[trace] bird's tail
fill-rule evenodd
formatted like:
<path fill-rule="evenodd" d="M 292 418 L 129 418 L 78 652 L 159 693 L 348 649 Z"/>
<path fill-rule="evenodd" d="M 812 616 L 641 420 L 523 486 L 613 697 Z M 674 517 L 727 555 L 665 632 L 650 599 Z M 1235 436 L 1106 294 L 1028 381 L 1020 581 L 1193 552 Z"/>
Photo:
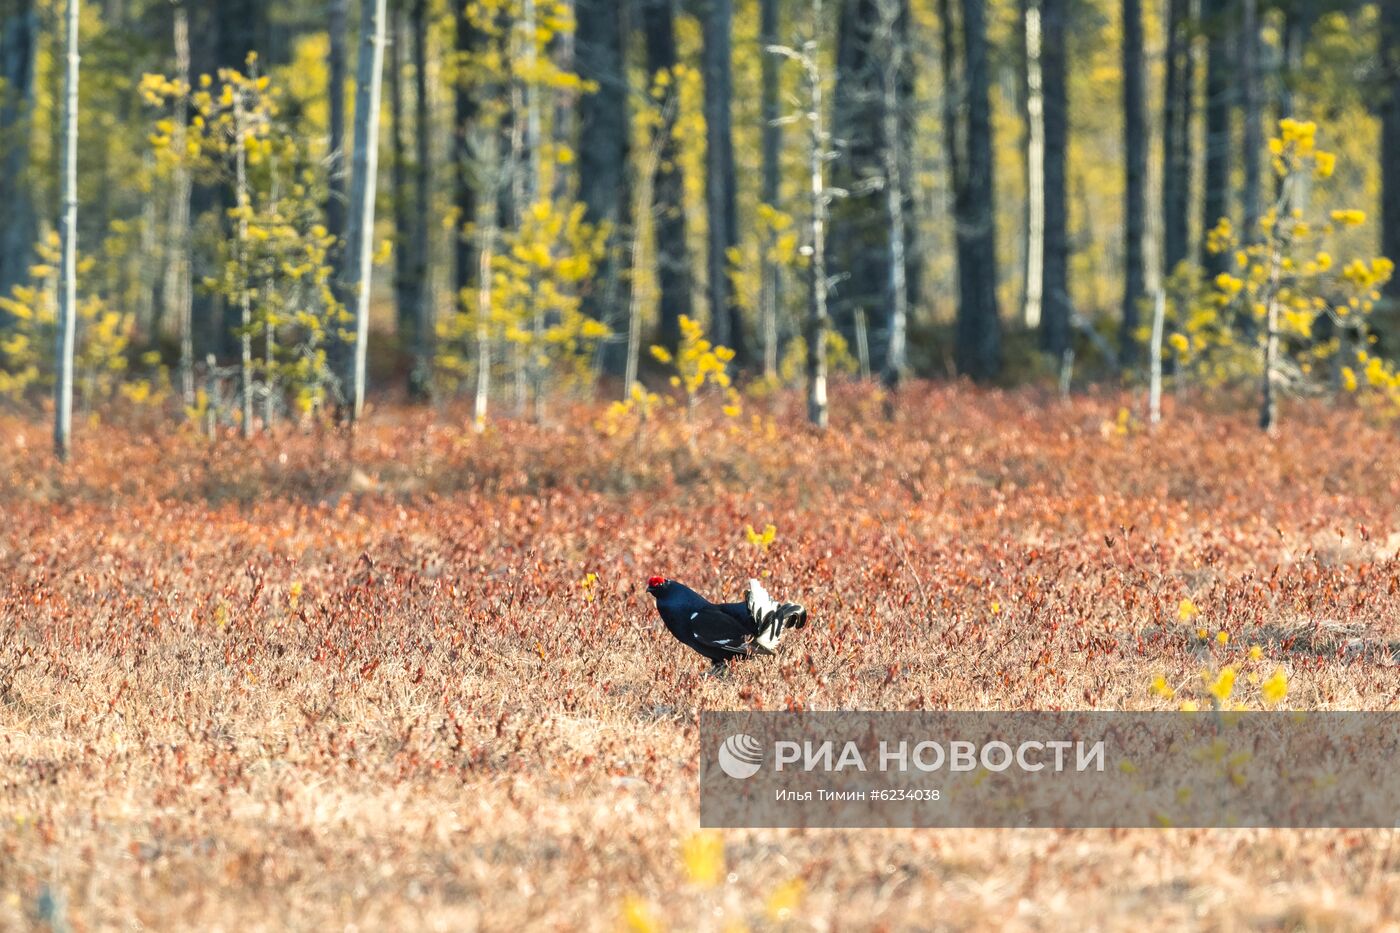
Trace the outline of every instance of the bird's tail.
<path fill-rule="evenodd" d="M 786 628 L 801 628 L 807 624 L 807 610 L 801 604 L 775 601 L 757 579 L 750 579 L 745 596 L 745 602 L 758 631 L 753 641 L 759 648 L 770 653 L 776 651 L 781 635 Z"/>

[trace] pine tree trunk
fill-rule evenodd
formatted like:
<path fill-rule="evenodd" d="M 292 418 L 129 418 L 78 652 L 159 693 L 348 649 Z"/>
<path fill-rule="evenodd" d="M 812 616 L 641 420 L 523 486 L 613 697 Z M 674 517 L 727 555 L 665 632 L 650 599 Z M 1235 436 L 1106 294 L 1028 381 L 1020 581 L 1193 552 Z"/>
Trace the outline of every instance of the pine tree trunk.
<path fill-rule="evenodd" d="M 423 401 L 430 396 L 432 354 L 435 321 L 430 278 L 431 239 L 432 133 L 430 89 L 428 78 L 428 17 L 427 0 L 414 0 L 411 15 L 413 47 L 416 150 L 414 170 L 415 214 L 412 227 L 414 268 L 413 275 L 418 285 L 414 313 L 413 365 L 409 375 L 408 391 L 411 399 Z"/>
<path fill-rule="evenodd" d="M 1123 34 L 1122 63 L 1124 78 L 1124 143 L 1126 164 L 1124 257 L 1125 261 L 1124 293 L 1119 337 L 1120 355 L 1124 368 L 1130 369 L 1137 364 L 1139 346 L 1136 332 L 1139 326 L 1139 308 L 1146 291 L 1144 238 L 1146 227 L 1146 196 L 1148 165 L 1146 112 L 1144 74 L 1144 44 L 1141 0 L 1122 0 Z"/>
<path fill-rule="evenodd" d="M 828 236 L 828 260 L 843 275 L 840 285 L 831 295 L 831 314 L 837 326 L 852 345 L 856 342 L 858 312 L 868 312 L 882 327 L 886 318 L 890 270 L 889 219 L 882 186 L 887 167 L 885 155 L 891 143 L 885 131 L 884 48 L 881 43 L 881 13 L 884 0 L 841 0 L 837 17 L 834 88 L 831 106 L 831 135 L 840 142 L 832 148 L 831 185 L 847 193 L 831 203 Z"/>
<path fill-rule="evenodd" d="M 886 302 L 889 309 L 888 340 L 884 363 L 883 378 L 888 387 L 897 388 L 906 376 L 907 364 L 908 289 L 907 285 L 905 196 L 906 186 L 900 154 L 909 144 L 902 134 L 900 80 L 908 51 L 899 27 L 899 19 L 907 13 L 900 8 L 899 0 L 881 0 L 880 17 L 884 63 L 882 74 L 882 124 L 884 139 L 884 190 L 889 227 L 888 247 L 889 278 Z"/>
<path fill-rule="evenodd" d="M 1067 19 L 1066 0 L 1041 0 L 1043 40 L 1041 60 L 1044 98 L 1045 155 L 1044 188 L 1044 311 L 1041 330 L 1041 347 L 1058 362 L 1071 348 L 1071 323 L 1072 313 L 1069 283 L 1067 164 L 1069 125 L 1066 55 Z"/>
<path fill-rule="evenodd" d="M 674 124 L 678 103 L 673 71 L 679 62 L 675 34 L 676 0 L 643 0 L 643 22 L 646 50 L 646 67 L 650 82 L 661 72 L 670 75 L 659 103 L 662 109 L 663 123 L 657 130 L 663 138 L 654 180 L 652 205 L 659 299 L 660 344 L 674 352 L 680 341 L 680 317 L 693 315 L 691 268 L 684 201 L 684 178 L 674 134 Z"/>
<path fill-rule="evenodd" d="M 951 0 L 938 0 L 943 28 L 944 112 L 949 162 L 953 178 L 959 294 L 955 341 L 955 357 L 959 371 L 977 381 L 989 381 L 999 375 L 1001 363 L 1001 327 L 996 296 L 995 229 L 993 167 L 984 0 L 959 0 L 959 16 L 955 18 Z"/>
<path fill-rule="evenodd" d="M 566 148 L 573 153 L 578 142 L 580 94 L 571 87 L 552 89 L 554 109 L 551 131 L 556 154 Z M 577 74 L 576 38 L 577 28 L 556 33 L 553 38 L 550 51 L 554 66 L 561 74 Z M 573 200 L 577 180 L 577 172 L 565 171 L 558 165 L 553 173 L 552 197 L 557 204 Z M 558 14 L 577 22 L 576 0 L 556 0 Z"/>
<path fill-rule="evenodd" d="M 480 111 L 474 91 L 459 74 L 453 92 L 453 203 L 456 210 L 456 228 L 452 237 L 453 265 L 454 307 L 468 307 L 467 296 L 478 267 L 478 258 L 473 237 L 467 233 L 468 225 L 477 219 L 479 197 L 476 176 L 481 169 L 472 134 Z M 460 61 L 479 53 L 483 35 L 467 12 L 476 0 L 457 0 L 453 6 L 455 26 L 455 53 Z"/>
<path fill-rule="evenodd" d="M 1382 5 L 1381 58 L 1383 71 L 1381 96 L 1382 108 L 1382 143 L 1381 164 L 1382 186 L 1382 254 L 1400 260 L 1400 7 L 1393 3 Z M 1400 278 L 1393 277 L 1386 287 L 1387 294 L 1393 298 L 1400 297 Z"/>
<path fill-rule="evenodd" d="M 761 134 L 762 174 L 760 198 L 764 204 L 775 210 L 781 210 L 781 193 L 780 189 L 782 136 L 779 103 L 779 59 L 766 49 L 779 43 L 781 15 L 778 0 L 760 0 L 761 112 L 762 123 Z M 773 232 L 765 227 L 762 249 L 760 311 L 763 345 L 763 370 L 765 378 L 771 381 L 777 377 L 778 349 L 777 317 L 782 303 L 782 270 L 772 256 L 774 245 Z"/>
<path fill-rule="evenodd" d="M 329 191 L 325 212 L 327 232 L 338 239 L 331 259 L 338 271 L 344 259 L 344 242 L 346 211 L 345 133 L 346 121 L 345 95 L 347 74 L 348 17 L 347 12 L 348 0 L 329 0 L 327 25 L 329 40 L 328 71 L 329 130 L 327 171 Z"/>
<path fill-rule="evenodd" d="M 0 166 L 0 296 L 8 296 L 13 286 L 26 281 L 35 237 L 35 220 L 29 171 L 30 139 L 34 102 L 38 24 L 32 0 L 10 0 L 0 3 L 0 103 L 0 140 L 4 141 Z M 0 310 L 0 326 L 8 319 L 6 313 Z"/>
<path fill-rule="evenodd" d="M 1203 26 L 1207 33 L 1205 176 L 1204 181 L 1202 222 L 1206 230 L 1214 228 L 1221 218 L 1229 216 L 1231 132 L 1231 89 L 1233 66 L 1230 53 L 1230 17 L 1226 0 L 1203 0 Z M 1201 239 L 1201 265 L 1209 280 L 1223 271 L 1226 257 L 1223 253 L 1212 253 L 1207 246 L 1207 237 Z"/>
<path fill-rule="evenodd" d="M 734 348 L 738 365 L 743 366 L 748 358 L 740 308 L 731 288 L 729 251 L 738 245 L 737 216 L 731 124 L 732 83 L 731 40 L 732 24 L 732 0 L 705 0 L 702 61 L 706 126 L 706 195 L 708 227 L 707 272 L 712 335 L 715 343 Z"/>
<path fill-rule="evenodd" d="M 413 235 L 415 203 L 410 193 L 409 169 L 407 152 L 413 130 L 409 127 L 404 76 L 407 65 L 408 37 L 408 14 L 401 8 L 390 12 L 386 69 L 386 78 L 391 128 L 390 137 L 390 177 L 394 227 L 394 259 L 395 331 L 401 353 L 406 352 L 414 340 L 414 310 L 417 305 L 418 284 L 415 278 L 417 243 Z"/>
<path fill-rule="evenodd" d="M 808 167 L 810 178 L 809 201 L 808 310 L 806 332 L 808 421 L 823 431 L 828 425 L 827 367 L 826 360 L 828 323 L 826 248 L 827 202 L 825 168 L 827 159 L 828 141 L 823 122 L 822 80 L 816 63 L 812 58 L 816 51 L 810 48 L 806 62 L 809 113 Z M 820 0 L 816 0 L 816 11 L 820 13 Z M 820 25 L 820 15 L 815 20 Z"/>
<path fill-rule="evenodd" d="M 349 418 L 354 422 L 362 416 L 365 398 L 376 180 L 378 165 L 378 137 L 386 22 L 386 0 L 362 0 L 355 114 L 355 137 L 347 225 L 347 257 L 343 280 L 343 294 L 354 320 L 354 344 L 345 376 Z"/>
<path fill-rule="evenodd" d="M 1262 198 L 1261 162 L 1265 145 L 1260 108 L 1259 81 L 1259 35 L 1258 0 L 1241 0 L 1242 6 L 1239 57 L 1239 79 L 1241 116 L 1243 121 L 1242 154 L 1244 164 L 1242 202 L 1245 237 L 1250 240 L 1257 238 Z"/>
<path fill-rule="evenodd" d="M 65 59 L 61 129 L 61 248 L 55 352 L 55 451 L 59 461 L 66 462 L 70 454 L 71 441 L 76 315 L 76 249 L 78 206 L 77 193 L 77 162 L 79 83 L 79 0 L 67 0 L 65 12 Z"/>
<path fill-rule="evenodd" d="M 1191 108 L 1194 82 L 1189 30 L 1189 0 L 1168 0 L 1163 146 L 1164 150 L 1162 197 L 1162 252 L 1163 274 L 1169 276 L 1187 256 L 1189 232 L 1190 144 Z"/>
<path fill-rule="evenodd" d="M 579 77 L 597 84 L 597 90 L 578 100 L 579 130 L 578 175 L 579 200 L 585 207 L 585 219 L 591 223 L 608 225 L 610 231 L 604 257 L 589 288 L 584 293 L 581 308 L 589 317 L 616 325 L 624 321 L 628 304 L 624 252 L 631 226 L 631 199 L 629 170 L 628 93 L 624 60 L 625 32 L 623 5 L 611 0 L 578 0 L 575 57 Z M 609 371 L 620 374 L 621 353 L 606 354 Z"/>

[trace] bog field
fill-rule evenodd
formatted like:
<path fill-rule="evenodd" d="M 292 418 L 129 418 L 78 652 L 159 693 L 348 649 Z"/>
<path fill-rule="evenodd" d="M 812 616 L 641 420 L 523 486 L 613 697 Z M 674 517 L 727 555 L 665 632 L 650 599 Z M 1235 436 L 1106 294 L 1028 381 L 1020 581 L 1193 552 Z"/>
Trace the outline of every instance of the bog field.
<path fill-rule="evenodd" d="M 840 388 L 826 435 L 808 430 L 796 396 L 752 404 L 737 418 L 664 412 L 645 422 L 598 407 L 558 408 L 544 427 L 502 422 L 475 434 L 464 411 L 385 408 L 371 413 L 352 442 L 329 429 L 242 439 L 81 423 L 71 465 L 54 466 L 45 423 L 0 415 L 0 929 L 757 929 L 1372 928 L 1400 914 L 1400 852 L 1394 831 L 699 830 L 697 711 L 713 709 L 1173 709 L 1189 703 L 1308 709 L 1394 709 L 1400 692 L 1400 437 L 1343 405 L 1291 403 L 1273 439 L 1223 401 L 1169 407 L 1163 424 L 1149 432 L 1118 394 L 1074 398 L 920 385 L 906 389 L 891 422 L 871 389 Z M 779 656 L 739 663 L 718 679 L 660 626 L 644 585 L 653 573 L 676 578 L 713 597 L 737 598 L 749 575 L 809 607 L 813 624 L 786 636 Z"/>

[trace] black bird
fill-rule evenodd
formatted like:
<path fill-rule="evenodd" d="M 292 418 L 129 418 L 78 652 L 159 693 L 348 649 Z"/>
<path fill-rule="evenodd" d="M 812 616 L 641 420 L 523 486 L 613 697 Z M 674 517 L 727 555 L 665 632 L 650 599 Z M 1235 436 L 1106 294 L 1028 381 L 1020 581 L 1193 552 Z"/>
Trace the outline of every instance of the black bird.
<path fill-rule="evenodd" d="M 648 581 L 647 590 L 656 600 L 658 613 L 669 631 L 680 641 L 713 662 L 712 673 L 719 673 L 732 658 L 750 656 L 757 653 L 773 654 L 785 628 L 800 628 L 808 624 L 807 610 L 800 604 L 774 601 L 757 580 L 750 579 L 743 602 L 715 604 L 710 602 L 681 583 L 654 575 Z"/>

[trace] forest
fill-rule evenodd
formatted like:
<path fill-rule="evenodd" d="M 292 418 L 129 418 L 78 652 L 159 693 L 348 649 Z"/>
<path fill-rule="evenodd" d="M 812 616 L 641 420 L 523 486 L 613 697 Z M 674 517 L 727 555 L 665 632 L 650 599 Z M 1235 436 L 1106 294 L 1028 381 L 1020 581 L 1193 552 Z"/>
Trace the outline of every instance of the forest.
<path fill-rule="evenodd" d="M 1400 855 L 1390 823 L 1198 823 L 1186 802 L 1266 798 L 1282 783 L 1318 798 L 1359 782 L 1340 760 L 1304 761 L 1282 778 L 1217 742 L 1168 775 L 1150 821 L 846 829 L 704 823 L 709 716 L 843 711 L 1144 714 L 1226 728 L 1246 716 L 1293 724 L 1315 712 L 1389 715 L 1400 696 L 1400 302 L 1400 1 L 1301 0 L 0 0 L 0 929 L 899 930 L 1380 929 L 1400 918 Z M 784 628 L 702 639 L 696 617 L 760 621 L 756 587 Z M 1153 759 L 1107 769 L 1131 797 Z"/>
<path fill-rule="evenodd" d="M 498 0 L 294 3 L 4 2 L 0 277 L 1 393 L 14 404 L 53 402 L 56 422 L 106 409 L 146 405 L 248 435 L 284 420 L 355 419 L 370 391 L 419 402 L 474 398 L 474 416 L 547 417 L 547 397 L 611 396 L 639 406 L 674 376 L 687 322 L 724 357 L 713 374 L 759 392 L 803 385 L 813 423 L 825 425 L 827 380 L 957 376 L 1003 385 L 1059 379 L 1062 390 L 1093 383 L 1258 390 L 1261 422 L 1272 425 L 1279 396 L 1357 391 L 1382 409 L 1395 406 L 1396 379 L 1385 352 L 1392 256 L 1400 250 L 1400 11 L 1376 2 L 1240 0 L 1005 0 L 754 0 Z"/>

